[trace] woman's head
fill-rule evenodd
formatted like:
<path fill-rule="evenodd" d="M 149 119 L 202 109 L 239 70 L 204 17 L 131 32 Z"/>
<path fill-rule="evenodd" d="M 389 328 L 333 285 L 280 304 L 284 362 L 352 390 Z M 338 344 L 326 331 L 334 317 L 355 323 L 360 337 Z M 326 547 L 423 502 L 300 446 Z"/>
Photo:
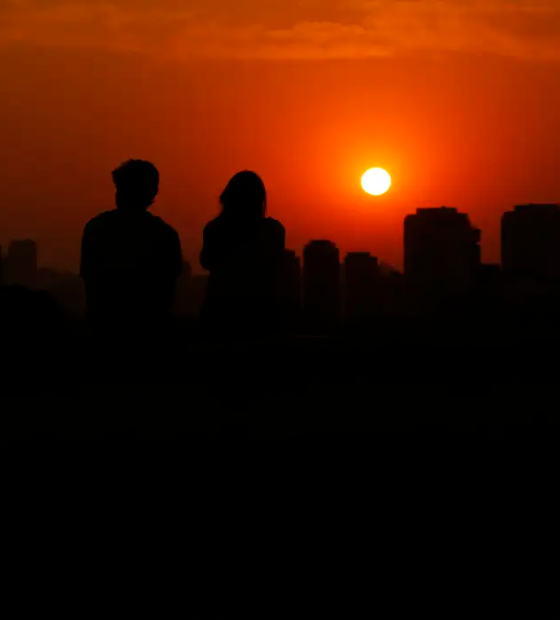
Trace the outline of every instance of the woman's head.
<path fill-rule="evenodd" d="M 243 171 L 238 173 L 231 179 L 220 197 L 220 201 L 225 214 L 230 214 L 237 217 L 252 219 L 265 217 L 267 204 L 266 190 L 263 182 L 259 176 L 255 173 L 250 171 Z"/>

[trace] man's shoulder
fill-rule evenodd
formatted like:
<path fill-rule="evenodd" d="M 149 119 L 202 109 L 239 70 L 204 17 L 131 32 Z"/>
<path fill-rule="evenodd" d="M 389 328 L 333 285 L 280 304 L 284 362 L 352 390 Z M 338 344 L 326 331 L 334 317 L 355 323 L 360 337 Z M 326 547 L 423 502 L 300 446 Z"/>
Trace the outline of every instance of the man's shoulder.
<path fill-rule="evenodd" d="M 94 217 L 87 223 L 84 230 L 89 232 L 100 229 L 110 225 L 115 220 L 116 214 L 116 210 L 112 210 L 101 213 Z"/>
<path fill-rule="evenodd" d="M 149 214 L 150 218 L 151 226 L 160 234 L 169 238 L 179 238 L 178 232 L 175 229 L 175 228 L 166 222 L 160 217 Z"/>
<path fill-rule="evenodd" d="M 84 231 L 84 235 L 90 238 L 93 237 L 103 236 L 106 234 L 120 234 L 125 232 L 127 228 L 138 231 L 143 229 L 148 235 L 161 241 L 162 244 L 172 244 L 179 241 L 179 236 L 176 230 L 162 219 L 147 212 L 138 218 L 128 218 L 116 210 L 112 210 L 100 214 L 90 220 L 86 225 Z"/>

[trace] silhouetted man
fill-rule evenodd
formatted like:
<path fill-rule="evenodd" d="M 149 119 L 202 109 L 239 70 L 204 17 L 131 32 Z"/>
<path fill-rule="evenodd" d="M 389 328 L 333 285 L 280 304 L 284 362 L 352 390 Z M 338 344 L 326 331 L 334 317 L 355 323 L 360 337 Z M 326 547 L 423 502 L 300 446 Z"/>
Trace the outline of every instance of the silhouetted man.
<path fill-rule="evenodd" d="M 112 333 L 113 329 L 119 334 L 131 327 L 140 336 L 152 327 L 158 327 L 169 314 L 175 298 L 176 283 L 182 269 L 182 258 L 180 242 L 177 232 L 162 220 L 147 211 L 154 201 L 159 189 L 159 173 L 151 163 L 139 160 L 130 160 L 113 171 L 113 179 L 116 189 L 116 209 L 97 216 L 86 225 L 83 236 L 81 258 L 81 275 L 85 282 L 88 314 L 94 325 Z"/>

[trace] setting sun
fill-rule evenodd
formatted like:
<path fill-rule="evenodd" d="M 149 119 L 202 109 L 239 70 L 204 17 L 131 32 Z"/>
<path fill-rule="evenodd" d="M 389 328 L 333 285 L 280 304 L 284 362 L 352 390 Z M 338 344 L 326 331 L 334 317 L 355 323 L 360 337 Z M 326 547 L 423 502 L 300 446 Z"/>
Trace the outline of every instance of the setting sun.
<path fill-rule="evenodd" d="M 391 182 L 391 177 L 388 172 L 380 168 L 372 168 L 365 172 L 361 181 L 363 190 L 367 193 L 374 196 L 380 196 L 386 193 L 390 189 L 392 181 Z"/>

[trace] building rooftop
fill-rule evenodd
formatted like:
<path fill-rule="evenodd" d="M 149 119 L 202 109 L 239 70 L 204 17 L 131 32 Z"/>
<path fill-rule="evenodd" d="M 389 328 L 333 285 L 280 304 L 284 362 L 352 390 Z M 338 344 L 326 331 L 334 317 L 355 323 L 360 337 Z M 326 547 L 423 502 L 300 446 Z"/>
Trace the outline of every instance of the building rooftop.
<path fill-rule="evenodd" d="M 467 226 L 475 230 L 477 229 L 471 223 L 468 213 L 459 212 L 456 208 L 444 207 L 438 208 L 418 208 L 415 214 L 406 215 L 405 222 L 407 224 L 420 221 L 431 224 L 440 225 L 446 225 L 451 224 L 455 225 L 460 223 L 462 227 Z"/>
<path fill-rule="evenodd" d="M 418 208 L 416 212 L 418 216 L 419 215 L 428 214 L 455 213 L 459 213 L 458 212 L 457 208 L 451 207 L 441 206 L 443 207 L 436 207 Z"/>
<path fill-rule="evenodd" d="M 536 203 L 534 204 L 516 205 L 514 209 L 515 212 L 527 213 L 528 212 L 551 213 L 555 213 L 560 212 L 560 204 L 550 203 L 542 203 L 538 204 Z"/>
<path fill-rule="evenodd" d="M 346 258 L 370 258 L 368 259 L 375 258 L 368 252 L 358 252 L 352 251 L 354 252 L 348 252 Z"/>
<path fill-rule="evenodd" d="M 309 252 L 314 253 L 316 252 L 321 253 L 330 253 L 332 254 L 340 252 L 337 246 L 333 241 L 325 240 L 311 240 L 304 248 L 304 255 L 308 254 Z"/>
<path fill-rule="evenodd" d="M 306 247 L 313 246 L 335 246 L 335 244 L 333 241 L 322 239 L 318 240 L 313 240 L 309 241 Z"/>

